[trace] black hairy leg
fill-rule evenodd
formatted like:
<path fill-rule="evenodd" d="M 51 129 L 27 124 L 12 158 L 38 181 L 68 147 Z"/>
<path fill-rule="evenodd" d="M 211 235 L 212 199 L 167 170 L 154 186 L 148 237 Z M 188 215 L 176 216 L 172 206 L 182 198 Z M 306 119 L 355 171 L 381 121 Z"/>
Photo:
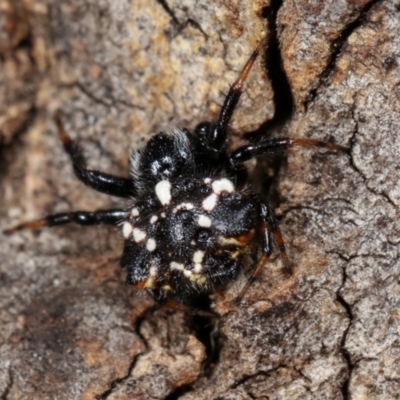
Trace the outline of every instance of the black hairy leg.
<path fill-rule="evenodd" d="M 238 296 L 231 301 L 232 304 L 239 303 L 250 287 L 260 274 L 268 262 L 273 249 L 273 242 L 271 236 L 272 235 L 275 243 L 278 247 L 282 258 L 285 272 L 291 275 L 292 271 L 291 264 L 287 254 L 285 245 L 275 215 L 267 204 L 261 202 L 260 207 L 260 216 L 262 221 L 260 225 L 260 233 L 262 236 L 262 255 L 254 268 L 245 285 L 242 289 Z"/>
<path fill-rule="evenodd" d="M 59 111 L 54 118 L 57 125 L 59 136 L 66 152 L 68 153 L 72 161 L 74 171 L 78 179 L 84 183 L 87 186 L 100 192 L 114 196 L 127 198 L 133 196 L 136 191 L 132 179 L 126 178 L 118 177 L 95 170 L 90 170 L 86 168 L 86 164 L 80 148 L 68 135 L 65 130 L 61 120 L 61 114 Z"/>
<path fill-rule="evenodd" d="M 93 212 L 81 211 L 53 214 L 40 219 L 25 222 L 4 231 L 4 234 L 8 235 L 20 230 L 33 229 L 62 225 L 70 223 L 75 223 L 79 225 L 98 225 L 102 224 L 107 225 L 115 225 L 122 221 L 126 216 L 126 211 L 117 209 L 111 209 L 107 210 L 98 210 Z"/>
<path fill-rule="evenodd" d="M 253 65 L 258 56 L 266 44 L 266 38 L 261 40 L 246 63 L 238 77 L 231 86 L 220 111 L 218 119 L 215 124 L 210 124 L 211 130 L 208 144 L 210 147 L 218 149 L 225 144 L 227 133 L 227 128 L 241 96 L 244 90 L 244 84 Z M 200 130 L 204 128 L 204 123 L 200 125 Z"/>
<path fill-rule="evenodd" d="M 348 152 L 348 148 L 333 143 L 310 139 L 295 139 L 284 137 L 269 140 L 261 143 L 241 146 L 229 156 L 232 166 L 240 166 L 242 163 L 250 160 L 257 156 L 270 153 L 271 154 L 279 152 L 294 147 L 314 147 L 323 148 L 336 151 Z"/>

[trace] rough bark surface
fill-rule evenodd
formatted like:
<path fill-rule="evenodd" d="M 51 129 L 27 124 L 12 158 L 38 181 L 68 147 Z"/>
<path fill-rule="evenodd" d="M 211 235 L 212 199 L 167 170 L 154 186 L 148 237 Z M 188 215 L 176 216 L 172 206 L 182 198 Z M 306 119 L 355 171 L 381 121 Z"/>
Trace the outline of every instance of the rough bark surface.
<path fill-rule="evenodd" d="M 228 87 L 263 34 L 269 38 L 266 56 L 252 71 L 232 125 L 232 148 L 244 141 L 243 133 L 258 130 L 256 135 L 278 135 L 334 141 L 350 147 L 350 155 L 316 150 L 292 150 L 279 166 L 261 160 L 254 177 L 263 193 L 275 170 L 272 188 L 273 199 L 295 273 L 290 277 L 283 274 L 277 253 L 236 309 L 224 308 L 224 301 L 236 295 L 245 281 L 244 275 L 216 301 L 215 308 L 221 315 L 215 349 L 210 344 L 215 322 L 165 309 L 156 309 L 151 299 L 125 285 L 117 263 L 122 249 L 121 233 L 114 229 L 68 226 L 3 236 L 0 245 L 0 391 L 1 399 L 344 399 L 396 399 L 400 390 L 400 314 L 399 239 L 400 173 L 400 2 L 393 0 L 323 1 L 313 0 L 219 0 L 213 1 L 165 0 L 0 0 L 0 229 L 47 213 L 121 206 L 120 201 L 88 190 L 73 176 L 71 165 L 59 142 L 52 118 L 55 109 L 63 110 L 66 129 L 82 144 L 91 167 L 127 177 L 129 149 L 141 146 L 151 134 L 174 126 L 192 128 L 200 121 L 215 119 Z M 207 353 L 214 355 L 210 365 L 203 364 Z"/>

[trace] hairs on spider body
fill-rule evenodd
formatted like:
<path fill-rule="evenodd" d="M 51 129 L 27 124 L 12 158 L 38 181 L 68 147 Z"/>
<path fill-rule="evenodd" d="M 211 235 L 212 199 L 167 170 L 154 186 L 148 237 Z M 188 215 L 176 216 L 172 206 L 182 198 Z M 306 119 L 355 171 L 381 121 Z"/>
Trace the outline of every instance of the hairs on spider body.
<path fill-rule="evenodd" d="M 100 210 L 93 212 L 80 211 L 50 215 L 44 218 L 23 223 L 4 232 L 10 234 L 22 229 L 31 229 L 74 222 L 83 225 L 108 224 L 121 226 L 125 243 L 120 265 L 127 271 L 127 282 L 139 288 L 145 288 L 156 300 L 184 308 L 202 308 L 203 301 L 212 293 L 236 279 L 243 266 L 243 259 L 246 254 L 258 254 L 259 258 L 242 290 L 236 300 L 241 299 L 267 262 L 275 243 L 281 253 L 285 269 L 291 271 L 284 243 L 275 218 L 268 204 L 251 191 L 243 163 L 257 156 L 294 147 L 321 147 L 333 150 L 346 151 L 344 147 L 335 144 L 306 139 L 279 138 L 243 146 L 230 153 L 226 150 L 226 139 L 228 126 L 243 90 L 243 85 L 254 62 L 266 43 L 264 39 L 255 49 L 237 79 L 231 87 L 215 123 L 207 122 L 199 124 L 193 133 L 185 129 L 176 129 L 153 136 L 143 148 L 133 153 L 131 157 L 131 179 L 117 177 L 101 172 L 87 169 L 79 147 L 69 137 L 62 126 L 60 113 L 55 116 L 59 134 L 64 147 L 71 158 L 75 174 L 86 185 L 101 192 L 120 197 L 132 199 L 132 205 L 127 209 Z"/>

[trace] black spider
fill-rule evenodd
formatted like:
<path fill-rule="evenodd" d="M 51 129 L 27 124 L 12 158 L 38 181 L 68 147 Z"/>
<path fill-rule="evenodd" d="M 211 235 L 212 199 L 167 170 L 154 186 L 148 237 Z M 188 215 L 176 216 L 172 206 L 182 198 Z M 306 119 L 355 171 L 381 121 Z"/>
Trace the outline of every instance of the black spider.
<path fill-rule="evenodd" d="M 336 144 L 304 139 L 279 138 L 243 146 L 231 153 L 226 150 L 227 128 L 243 90 L 244 81 L 266 41 L 262 41 L 253 52 L 237 79 L 231 87 L 215 123 L 206 122 L 199 124 L 193 134 L 185 129 L 159 133 L 151 138 L 145 147 L 133 153 L 131 157 L 131 179 L 117 177 L 100 172 L 86 169 L 85 161 L 78 146 L 67 135 L 61 123 L 60 114 L 56 116 L 59 134 L 65 149 L 71 157 L 76 176 L 86 185 L 98 191 L 112 195 L 131 199 L 132 205 L 127 209 L 100 210 L 93 212 L 80 211 L 50 215 L 45 218 L 23 223 L 4 232 L 9 235 L 17 230 L 59 225 L 74 222 L 81 225 L 116 224 L 121 226 L 125 242 L 121 265 L 127 271 L 127 282 L 139 288 L 144 288 L 157 300 L 185 307 L 200 307 L 199 303 L 211 293 L 236 279 L 242 267 L 243 257 L 246 253 L 258 252 L 262 255 L 237 299 L 241 299 L 267 262 L 273 248 L 272 236 L 282 255 L 285 268 L 290 272 L 290 265 L 278 224 L 269 206 L 250 190 L 246 172 L 243 163 L 257 156 L 296 146 L 310 147 L 314 146 L 337 150 L 347 150 Z"/>

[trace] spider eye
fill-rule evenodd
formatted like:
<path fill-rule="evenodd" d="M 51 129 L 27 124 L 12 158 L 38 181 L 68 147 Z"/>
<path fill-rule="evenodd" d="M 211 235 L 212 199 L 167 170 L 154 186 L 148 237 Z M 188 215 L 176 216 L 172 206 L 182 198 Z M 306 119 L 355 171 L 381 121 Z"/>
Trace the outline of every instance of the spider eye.
<path fill-rule="evenodd" d="M 164 158 L 160 163 L 159 173 L 160 173 L 164 176 L 168 177 L 173 174 L 174 166 L 172 159 L 169 157 L 164 157 Z"/>
<path fill-rule="evenodd" d="M 195 129 L 196 134 L 200 136 L 207 137 L 211 129 L 211 123 L 209 122 L 201 122 L 203 123 L 198 124 Z"/>

